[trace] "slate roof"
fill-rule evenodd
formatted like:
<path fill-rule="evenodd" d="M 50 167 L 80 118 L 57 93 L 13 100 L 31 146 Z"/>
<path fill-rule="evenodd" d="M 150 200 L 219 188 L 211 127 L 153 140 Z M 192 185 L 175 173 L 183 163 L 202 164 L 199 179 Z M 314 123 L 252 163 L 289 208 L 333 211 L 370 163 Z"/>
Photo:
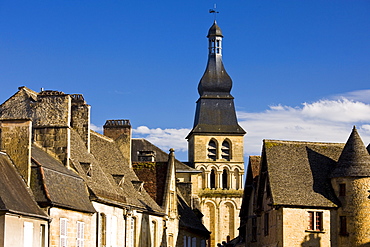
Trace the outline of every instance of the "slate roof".
<path fill-rule="evenodd" d="M 355 127 L 354 127 L 350 136 L 345 145 L 338 162 L 337 166 L 331 174 L 331 177 L 370 177 L 370 156 L 368 152 Z"/>
<path fill-rule="evenodd" d="M 286 141 L 264 140 L 263 144 L 262 163 L 258 188 L 259 202 L 261 202 L 264 184 L 265 182 L 269 183 L 272 197 L 273 205 L 303 206 L 312 207 L 336 207 L 339 203 L 332 189 L 330 181 L 329 175 L 335 167 L 345 144 L 337 143 L 324 143 L 310 142 Z"/>
<path fill-rule="evenodd" d="M 261 165 L 261 156 L 249 156 L 249 161 L 247 166 L 247 170 L 244 189 L 243 194 L 243 196 L 241 208 L 239 216 L 241 217 L 241 221 L 245 220 L 245 217 L 248 217 L 249 207 L 250 202 L 253 191 L 256 187 L 258 181 L 258 177 L 260 172 Z"/>
<path fill-rule="evenodd" d="M 117 144 L 110 138 L 102 135 L 91 130 L 91 153 L 104 173 L 110 175 L 106 177 L 111 181 L 116 182 L 114 179 L 114 175 L 123 176 L 122 184 L 119 187 L 120 193 L 126 197 L 126 205 L 135 207 L 155 213 L 164 214 L 163 210 L 150 196 L 145 190 L 140 190 L 140 186 L 133 186 L 140 180 L 132 169 L 130 161 L 124 156 L 117 146 Z M 104 183 L 99 186 L 106 186 Z M 81 145 L 83 145 L 82 140 L 81 141 Z"/>
<path fill-rule="evenodd" d="M 35 145 L 32 145 L 32 160 L 33 168 L 32 166 L 31 186 L 35 196 L 36 201 L 43 207 L 48 206 L 55 206 L 79 211 L 83 212 L 94 213 L 95 211 L 89 199 L 88 191 L 83 179 L 74 172 L 68 169 L 59 161 Z"/>
<path fill-rule="evenodd" d="M 178 197 L 178 212 L 180 216 L 180 219 L 179 224 L 181 228 L 185 228 L 189 231 L 190 231 L 199 235 L 201 235 L 207 238 L 209 237 L 210 233 L 203 224 L 202 225 L 201 219 L 198 218 L 194 212 L 186 202 L 179 191 L 177 191 Z"/>
<path fill-rule="evenodd" d="M 23 180 L 20 175 L 17 171 L 9 157 L 5 153 L 1 152 L 0 153 L 0 212 L 8 212 L 16 214 L 35 217 L 39 218 L 48 219 L 47 215 L 44 211 L 40 209 L 35 200 L 32 193 Z"/>
<path fill-rule="evenodd" d="M 196 110 L 193 128 L 187 137 L 188 138 L 193 134 L 201 133 L 202 134 L 206 133 L 213 134 L 232 134 L 243 135 L 246 133 L 239 125 L 237 121 L 233 97 L 230 93 L 232 88 L 232 79 L 228 74 L 223 64 L 221 54 L 209 52 L 207 64 L 205 71 L 198 85 L 198 92 L 200 96 L 197 102 Z M 215 21 L 209 30 L 208 35 L 210 42 L 215 36 L 222 37 L 221 30 Z M 213 48 L 209 47 L 209 51 Z"/>
<path fill-rule="evenodd" d="M 147 140 L 138 138 L 138 139 L 133 138 L 132 140 L 131 155 L 132 162 L 135 163 L 139 162 L 138 155 L 138 151 L 154 151 L 155 153 L 155 161 L 158 162 L 167 162 L 168 160 L 168 153 L 165 152 Z M 176 159 L 175 160 L 175 164 L 176 172 L 193 172 L 197 173 L 201 171 L 199 171 L 183 163 Z"/>
<path fill-rule="evenodd" d="M 207 38 L 214 36 L 219 36 L 223 37 L 222 32 L 220 28 L 217 24 L 216 19 L 213 24 L 210 28 L 208 32 Z"/>

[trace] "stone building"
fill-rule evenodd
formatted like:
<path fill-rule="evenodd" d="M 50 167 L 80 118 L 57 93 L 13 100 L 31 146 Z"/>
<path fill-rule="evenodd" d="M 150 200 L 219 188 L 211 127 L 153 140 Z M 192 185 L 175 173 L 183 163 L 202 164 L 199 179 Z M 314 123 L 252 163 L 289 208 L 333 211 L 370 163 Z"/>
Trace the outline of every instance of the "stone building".
<path fill-rule="evenodd" d="M 226 242 L 236 237 L 239 224 L 238 218 L 241 205 L 243 192 L 242 185 L 244 170 L 243 138 L 246 132 L 240 127 L 237 121 L 233 98 L 230 93 L 232 86 L 232 81 L 225 69 L 222 60 L 222 40 L 223 36 L 220 28 L 215 21 L 208 32 L 208 62 L 205 72 L 198 85 L 199 98 L 197 102 L 194 125 L 187 137 L 188 143 L 189 165 L 199 171 L 198 180 L 193 184 L 194 188 L 192 196 L 195 205 L 204 215 L 203 222 L 211 233 L 210 246 L 214 247 L 218 243 Z"/>
<path fill-rule="evenodd" d="M 48 246 L 160 246 L 161 242 L 156 245 L 151 244 L 152 230 L 156 229 L 157 238 L 162 240 L 167 238 L 163 231 L 167 217 L 166 213 L 149 195 L 140 185 L 141 183 L 131 167 L 130 156 L 126 156 L 130 147 L 130 139 L 122 133 L 115 132 L 111 137 L 102 135 L 90 130 L 90 106 L 86 104 L 82 95 L 71 94 L 55 91 L 42 91 L 38 93 L 22 86 L 18 92 L 0 106 L 1 147 L 10 157 L 26 185 L 32 190 L 33 198 L 50 219 L 47 225 L 49 230 L 48 241 Z"/>
<path fill-rule="evenodd" d="M 42 91 L 38 93 L 25 87 L 20 87 L 18 92 L 0 105 L 0 148 L 4 151 L 0 155 L 0 165 L 4 167 L 0 183 L 5 186 L 0 192 L 0 213 L 1 232 L 0 241 L 5 246 L 17 240 L 9 234 L 9 229 L 19 230 L 32 246 L 89 246 L 110 247 L 183 246 L 185 237 L 190 247 L 189 236 L 192 244 L 204 246 L 210 235 L 188 204 L 189 190 L 183 189 L 187 194 L 182 195 L 179 188 L 189 188 L 188 184 L 181 186 L 177 183 L 175 167 L 181 167 L 183 172 L 191 173 L 195 171 L 175 159 L 173 151 L 167 154 L 155 147 L 157 153 L 167 158 L 160 172 L 164 175 L 159 186 L 153 189 L 158 198 L 152 196 L 152 187 L 144 186 L 146 181 L 150 186 L 150 180 L 145 181 L 139 172 L 135 173 L 131 159 L 137 159 L 137 155 L 132 158 L 131 126 L 129 120 L 109 120 L 104 124 L 104 135 L 90 130 L 90 108 L 81 94 L 67 94 L 57 91 Z M 148 161 L 150 153 L 140 153 L 141 157 Z M 9 182 L 9 178 L 16 178 L 13 182 Z M 21 195 L 23 200 L 15 199 Z"/>
<path fill-rule="evenodd" d="M 0 246 L 3 247 L 9 246 L 20 247 L 30 247 L 35 246 L 46 247 L 48 243 L 48 224 L 50 219 L 46 213 L 39 208 L 31 192 L 15 167 L 15 165 L 6 153 L 0 151 L 0 225 Z"/>
<path fill-rule="evenodd" d="M 369 194 L 370 182 L 370 156 L 355 128 L 353 128 L 351 135 L 345 144 L 337 143 L 328 143 L 264 140 L 262 153 L 261 157 L 251 157 L 248 167 L 241 217 L 242 224 L 240 237 L 245 240 L 245 246 L 251 247 L 256 246 L 331 246 L 335 247 L 354 246 L 370 246 L 370 232 L 369 228 L 370 220 L 369 210 L 370 206 Z"/>
<path fill-rule="evenodd" d="M 196 177 L 200 172 L 175 159 L 173 150 L 171 150 L 169 155 L 145 139 L 132 139 L 132 154 L 133 168 L 137 175 L 144 183 L 144 187 L 146 190 L 159 205 L 166 209 L 169 218 L 168 225 L 176 225 L 171 227 L 167 227 L 167 233 L 173 235 L 176 242 L 176 246 L 194 246 L 205 247 L 209 237 L 210 233 L 202 223 L 199 211 L 195 210 L 191 207 L 192 203 L 192 177 Z"/>

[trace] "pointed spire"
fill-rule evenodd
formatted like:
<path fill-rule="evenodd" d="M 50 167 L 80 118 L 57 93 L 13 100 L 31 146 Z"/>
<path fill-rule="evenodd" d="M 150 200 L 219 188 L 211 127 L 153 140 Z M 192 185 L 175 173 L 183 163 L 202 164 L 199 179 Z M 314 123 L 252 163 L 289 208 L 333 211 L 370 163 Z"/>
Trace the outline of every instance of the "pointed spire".
<path fill-rule="evenodd" d="M 370 156 L 364 144 L 359 135 L 355 126 L 354 125 L 352 132 L 345 145 L 337 163 L 336 167 L 333 171 L 330 177 L 365 177 L 370 176 Z"/>
<path fill-rule="evenodd" d="M 240 127 L 237 121 L 233 97 L 230 93 L 232 86 L 232 81 L 225 69 L 222 60 L 222 40 L 223 36 L 220 28 L 215 21 L 208 31 L 209 48 L 208 61 L 206 69 L 198 85 L 198 90 L 200 97 L 197 102 L 197 105 L 193 129 L 188 136 L 189 137 L 194 133 L 217 133 L 240 134 L 244 135 L 245 131 Z"/>
<path fill-rule="evenodd" d="M 230 93 L 232 86 L 232 81 L 230 77 L 227 73 L 224 67 L 222 60 L 222 37 L 223 39 L 222 31 L 215 20 L 213 24 L 209 29 L 207 37 L 209 41 L 208 51 L 209 50 L 207 66 L 203 76 L 200 81 L 198 87 L 198 91 L 201 97 L 202 96 L 232 97 Z"/>

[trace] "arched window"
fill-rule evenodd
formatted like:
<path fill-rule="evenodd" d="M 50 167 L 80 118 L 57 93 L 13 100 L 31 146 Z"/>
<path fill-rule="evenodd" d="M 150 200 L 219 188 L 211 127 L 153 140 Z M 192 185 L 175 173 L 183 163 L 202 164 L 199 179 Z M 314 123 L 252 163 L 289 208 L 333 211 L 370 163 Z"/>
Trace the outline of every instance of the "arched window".
<path fill-rule="evenodd" d="M 230 142 L 226 140 L 224 140 L 222 144 L 221 150 L 222 152 L 222 159 L 229 160 L 231 159 L 230 150 Z"/>
<path fill-rule="evenodd" d="M 228 171 L 225 169 L 224 168 L 222 175 L 222 187 L 223 189 L 227 189 L 230 187 L 228 186 L 229 180 L 228 175 L 229 177 Z"/>
<path fill-rule="evenodd" d="M 214 161 L 216 160 L 217 156 L 217 145 L 215 141 L 216 140 L 210 140 L 208 144 L 208 158 Z"/>
<path fill-rule="evenodd" d="M 210 173 L 210 188 L 216 188 L 216 173 L 214 169 L 212 169 Z"/>

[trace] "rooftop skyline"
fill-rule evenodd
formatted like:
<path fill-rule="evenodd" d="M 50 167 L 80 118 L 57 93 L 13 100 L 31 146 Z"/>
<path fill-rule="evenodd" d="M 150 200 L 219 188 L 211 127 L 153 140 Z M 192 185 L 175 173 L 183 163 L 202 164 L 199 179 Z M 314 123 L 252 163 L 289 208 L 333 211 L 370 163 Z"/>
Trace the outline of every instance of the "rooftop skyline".
<path fill-rule="evenodd" d="M 186 1 L 181 3 L 167 0 L 158 2 L 148 1 L 22 1 L 0 1 L 0 79 L 2 87 L 0 91 L 0 102 L 3 102 L 16 92 L 19 86 L 25 86 L 38 92 L 41 88 L 62 91 L 66 93 L 81 93 L 91 107 L 91 121 L 98 132 L 108 119 L 129 119 L 133 127 L 133 136 L 146 138 L 166 151 L 171 147 L 175 149 L 177 158 L 186 162 L 186 136 L 193 126 L 195 103 L 199 96 L 197 86 L 207 64 L 207 33 L 214 20 L 214 15 L 207 12 L 217 4 L 217 22 L 223 33 L 223 61 L 226 69 L 233 81 L 232 91 L 240 125 L 247 131 L 245 142 L 245 155 L 260 154 L 262 139 L 274 139 L 334 142 L 345 142 L 355 124 L 366 146 L 370 141 L 370 16 L 370 3 L 364 0 L 352 1 L 258 1 Z"/>

